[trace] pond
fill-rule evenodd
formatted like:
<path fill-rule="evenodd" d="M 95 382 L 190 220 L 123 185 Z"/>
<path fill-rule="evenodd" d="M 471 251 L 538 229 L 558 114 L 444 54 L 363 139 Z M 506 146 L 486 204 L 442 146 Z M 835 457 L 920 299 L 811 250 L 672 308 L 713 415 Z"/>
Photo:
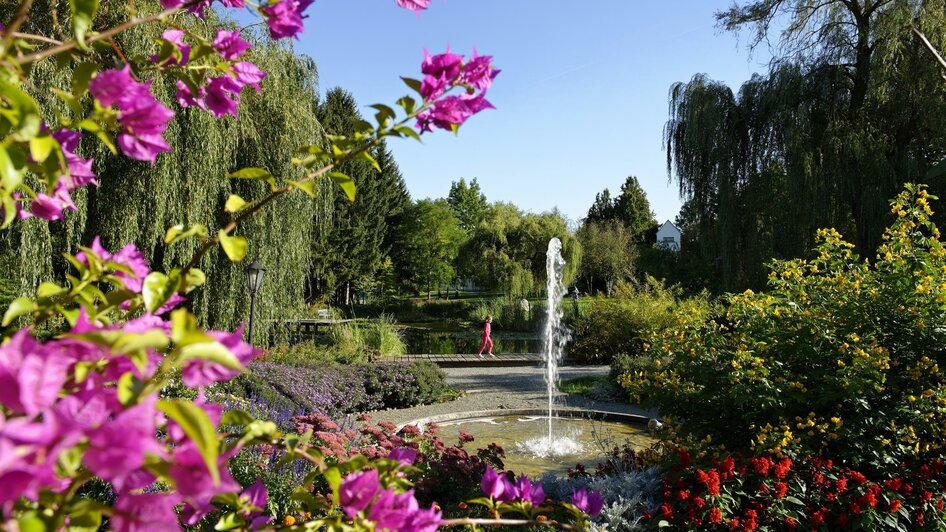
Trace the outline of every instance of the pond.
<path fill-rule="evenodd" d="M 611 421 L 600 421 L 582 418 L 553 418 L 554 445 L 557 452 L 548 452 L 547 438 L 548 418 L 540 416 L 505 416 L 477 418 L 439 423 L 444 441 L 451 441 L 462 430 L 472 434 L 476 440 L 466 445 L 468 451 L 485 447 L 490 443 L 496 443 L 503 447 L 507 455 L 504 461 L 506 469 L 530 476 L 538 476 L 545 472 L 563 475 L 580 462 L 591 469 L 600 461 L 606 450 L 627 442 L 635 449 L 646 448 L 654 442 L 645 426 Z"/>
<path fill-rule="evenodd" d="M 482 331 L 479 325 L 474 325 L 467 329 L 458 329 L 456 323 L 431 323 L 405 324 L 401 330 L 406 347 L 406 354 L 444 354 L 477 353 L 480 347 Z M 494 330 L 491 335 L 494 344 L 493 353 L 540 353 L 542 348 L 542 341 L 537 333 L 498 331 Z"/>

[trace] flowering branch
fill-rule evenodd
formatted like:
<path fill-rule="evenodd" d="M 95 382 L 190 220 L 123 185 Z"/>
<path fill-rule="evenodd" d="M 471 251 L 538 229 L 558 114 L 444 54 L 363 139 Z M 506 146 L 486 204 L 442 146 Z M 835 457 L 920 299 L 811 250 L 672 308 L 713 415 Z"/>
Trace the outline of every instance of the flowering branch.
<path fill-rule="evenodd" d="M 560 523 L 554 520 L 538 520 L 498 518 L 494 519 L 486 518 L 456 518 L 443 520 L 441 523 L 443 527 L 461 526 L 465 526 L 469 525 L 474 527 L 478 525 L 491 526 L 501 526 L 505 525 L 516 526 L 536 526 L 569 530 L 578 530 L 572 524 Z"/>

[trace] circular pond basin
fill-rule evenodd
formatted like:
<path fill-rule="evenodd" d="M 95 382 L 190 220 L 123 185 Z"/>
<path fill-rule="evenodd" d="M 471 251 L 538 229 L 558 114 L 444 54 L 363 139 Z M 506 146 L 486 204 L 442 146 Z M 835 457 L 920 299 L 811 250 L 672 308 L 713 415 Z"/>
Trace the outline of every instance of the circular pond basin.
<path fill-rule="evenodd" d="M 506 452 L 505 469 L 535 477 L 547 471 L 560 475 L 580 462 L 591 468 L 600 461 L 607 449 L 628 442 L 636 449 L 647 447 L 654 441 L 642 423 L 597 420 L 584 417 L 556 417 L 552 419 L 553 437 L 550 442 L 548 435 L 548 417 L 538 415 L 514 414 L 497 416 L 482 416 L 440 421 L 441 434 L 446 442 L 452 442 L 460 430 L 471 433 L 476 440 L 466 446 L 470 449 L 484 448 L 490 443 L 498 443 Z"/>

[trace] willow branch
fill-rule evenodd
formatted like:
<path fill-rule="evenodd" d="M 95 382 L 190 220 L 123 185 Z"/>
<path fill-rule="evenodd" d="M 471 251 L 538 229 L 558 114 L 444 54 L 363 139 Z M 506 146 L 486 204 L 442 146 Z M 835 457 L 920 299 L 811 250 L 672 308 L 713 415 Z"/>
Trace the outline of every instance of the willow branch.
<path fill-rule="evenodd" d="M 913 33 L 917 35 L 921 39 L 922 43 L 926 46 L 935 57 L 943 68 L 946 69 L 946 61 L 929 41 L 925 35 L 917 29 L 913 27 Z"/>
<path fill-rule="evenodd" d="M 567 524 L 559 523 L 556 521 L 543 521 L 523 519 L 509 519 L 469 518 L 457 518 L 455 519 L 448 519 L 441 522 L 441 525 L 447 527 L 453 526 L 480 525 L 490 526 L 495 525 L 499 526 L 503 525 L 518 526 L 538 526 L 568 530 L 575 530 L 574 526 Z"/>

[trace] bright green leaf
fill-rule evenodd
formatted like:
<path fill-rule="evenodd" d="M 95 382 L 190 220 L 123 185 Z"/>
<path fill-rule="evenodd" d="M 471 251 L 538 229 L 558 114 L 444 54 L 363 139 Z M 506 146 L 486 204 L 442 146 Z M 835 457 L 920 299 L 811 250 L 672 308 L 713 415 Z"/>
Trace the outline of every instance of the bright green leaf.
<path fill-rule="evenodd" d="M 308 195 L 312 197 L 316 197 L 317 186 L 315 182 L 311 180 L 302 182 L 287 180 L 287 184 L 304 192 Z"/>
<path fill-rule="evenodd" d="M 157 407 L 180 426 L 188 437 L 198 448 L 215 483 L 219 483 L 220 479 L 218 467 L 218 443 L 216 431 L 210 419 L 203 409 L 193 403 L 180 400 L 163 400 L 158 402 Z"/>
<path fill-rule="evenodd" d="M 151 272 L 144 280 L 142 293 L 146 309 L 151 313 L 153 313 L 166 303 L 174 292 L 169 279 L 163 272 Z"/>
<path fill-rule="evenodd" d="M 268 171 L 261 168 L 250 167 L 248 168 L 244 168 L 229 174 L 230 178 L 247 179 L 256 180 L 269 179 L 275 177 Z"/>
<path fill-rule="evenodd" d="M 239 211 L 245 207 L 247 203 L 243 198 L 235 194 L 231 194 L 228 198 L 225 204 L 225 211 L 231 213 L 235 213 Z"/>
<path fill-rule="evenodd" d="M 196 359 L 203 360 L 217 364 L 236 371 L 244 371 L 243 367 L 233 354 L 223 345 L 215 341 L 209 342 L 193 343 L 180 347 L 179 350 L 182 362 Z"/>
<path fill-rule="evenodd" d="M 330 172 L 328 175 L 333 181 L 341 187 L 350 201 L 354 202 L 356 193 L 356 189 L 354 181 L 351 177 L 340 172 Z"/>
<path fill-rule="evenodd" d="M 410 88 L 416 92 L 420 94 L 421 86 L 421 81 L 411 78 L 401 77 L 402 81 Z"/>
<path fill-rule="evenodd" d="M 18 297 L 10 304 L 3 317 L 2 326 L 6 327 L 6 326 L 19 317 L 30 313 L 33 309 L 34 305 L 33 301 L 25 297 Z"/>
<path fill-rule="evenodd" d="M 244 258 L 247 252 L 248 244 L 246 239 L 241 236 L 228 236 L 225 231 L 221 229 L 218 234 L 221 245 L 228 258 L 233 262 L 239 262 Z"/>
<path fill-rule="evenodd" d="M 30 139 L 29 144 L 31 157 L 38 162 L 42 162 L 46 160 L 53 151 L 59 149 L 58 142 L 50 136 L 38 136 Z"/>
<path fill-rule="evenodd" d="M 206 239 L 208 235 L 208 231 L 207 227 L 201 224 L 196 224 L 186 229 L 181 223 L 168 229 L 165 236 L 165 244 L 172 244 L 193 236 L 195 236 L 202 241 Z"/>
<path fill-rule="evenodd" d="M 100 66 L 97 62 L 87 61 L 79 64 L 73 72 L 72 83 L 72 88 L 73 96 L 77 99 L 81 98 L 87 91 L 92 77 Z"/>
<path fill-rule="evenodd" d="M 92 26 L 94 19 L 99 7 L 99 0 L 70 0 L 70 6 L 72 13 L 73 28 L 78 41 L 83 45 L 85 44 L 85 38 Z"/>

